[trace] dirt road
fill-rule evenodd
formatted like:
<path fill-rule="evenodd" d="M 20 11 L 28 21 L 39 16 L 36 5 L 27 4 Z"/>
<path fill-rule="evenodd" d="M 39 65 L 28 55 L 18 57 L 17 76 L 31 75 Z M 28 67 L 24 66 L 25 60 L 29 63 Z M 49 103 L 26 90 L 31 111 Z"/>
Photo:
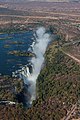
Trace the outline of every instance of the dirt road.
<path fill-rule="evenodd" d="M 62 52 L 71 58 L 75 61 L 80 64 L 80 59 L 77 58 L 69 53 L 65 52 L 62 50 Z"/>
<path fill-rule="evenodd" d="M 71 109 L 67 114 L 64 119 L 65 120 L 69 120 L 72 115 L 75 111 L 77 107 L 76 103 L 75 105 L 73 105 Z"/>

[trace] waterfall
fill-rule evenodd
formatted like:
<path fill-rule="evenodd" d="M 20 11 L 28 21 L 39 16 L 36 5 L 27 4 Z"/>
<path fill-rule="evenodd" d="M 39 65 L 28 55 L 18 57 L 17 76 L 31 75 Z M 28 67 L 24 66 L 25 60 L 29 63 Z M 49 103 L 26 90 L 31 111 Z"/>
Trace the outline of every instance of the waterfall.
<path fill-rule="evenodd" d="M 48 45 L 48 44 L 50 41 L 50 37 L 49 33 L 46 33 L 46 29 L 44 27 L 40 27 L 39 29 L 38 27 L 34 35 L 35 40 L 30 47 L 33 47 L 31 48 L 33 53 L 34 53 L 36 57 L 33 57 L 30 61 L 31 65 L 30 65 L 32 68 L 32 72 L 30 72 L 30 70 L 29 65 L 24 66 L 21 71 L 20 69 L 19 72 L 20 70 L 19 75 L 24 81 L 24 85 L 25 84 L 29 87 L 27 88 L 29 93 L 30 93 L 31 97 L 29 103 L 30 104 L 32 104 L 32 101 L 36 99 L 36 81 L 42 67 L 44 60 L 44 54 Z"/>

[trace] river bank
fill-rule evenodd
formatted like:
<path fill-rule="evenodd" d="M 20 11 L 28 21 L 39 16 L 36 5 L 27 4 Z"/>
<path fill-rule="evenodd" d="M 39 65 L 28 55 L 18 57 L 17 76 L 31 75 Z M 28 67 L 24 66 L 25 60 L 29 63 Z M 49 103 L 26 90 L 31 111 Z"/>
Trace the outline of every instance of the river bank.
<path fill-rule="evenodd" d="M 0 39 L 1 37 L 0 44 L 0 56 L 1 60 L 0 61 L 0 73 L 3 75 L 12 75 L 12 72 L 14 72 L 20 68 L 21 67 L 27 64 L 29 59 L 31 59 L 32 56 L 34 56 L 32 52 L 30 51 L 31 49 L 31 47 L 29 51 L 29 48 L 32 44 L 34 40 L 33 37 L 33 31 L 27 31 L 23 32 L 18 32 L 13 34 L 9 33 L 11 34 L 3 33 L 5 34 L 0 34 Z"/>
<path fill-rule="evenodd" d="M 7 112 L 7 115 L 9 115 L 11 114 L 13 119 L 14 115 L 16 116 L 14 117 L 20 120 L 24 119 L 24 118 L 36 120 L 40 119 L 44 120 L 45 119 L 47 120 L 52 119 L 59 120 L 65 117 L 66 117 L 67 113 L 71 110 L 73 105 L 76 104 L 78 104 L 79 96 L 80 80 L 79 82 L 80 72 L 80 65 L 79 65 L 69 57 L 64 54 L 59 46 L 59 44 L 58 40 L 62 38 L 60 38 L 58 37 L 56 41 L 52 42 L 48 47 L 45 54 L 45 59 L 44 66 L 41 71 L 39 75 L 37 80 L 36 91 L 37 97 L 35 101 L 33 101 L 32 107 L 26 111 L 23 107 L 21 103 L 17 105 L 13 108 L 13 106 L 4 106 L 3 109 L 4 107 L 6 108 L 0 111 L 3 112 L 1 111 Z M 78 109 L 74 111 L 74 118 L 78 118 Z M 20 88 L 19 92 L 22 94 L 21 86 L 19 82 L 18 85 L 19 89 Z M 23 114 L 21 116 L 17 113 L 19 112 Z M 15 113 L 13 115 L 11 111 L 15 111 Z M 2 107 L 3 106 L 0 106 L 0 110 Z M 10 111 L 7 111 L 7 107 L 8 109 Z M 7 81 L 9 79 L 8 77 Z M 16 79 L 17 81 L 17 78 Z M 4 92 L 3 93 L 4 95 Z M 25 95 L 25 92 L 24 93 Z"/>
<path fill-rule="evenodd" d="M 6 111 L 6 107 L 5 105 L 5 110 L 3 109 L 4 112 L 8 112 L 6 113 L 8 114 L 6 115 L 11 114 L 12 118 L 14 114 L 17 119 L 19 116 L 19 120 L 22 120 L 25 116 L 25 118 L 30 119 L 36 120 L 40 118 L 40 119 L 44 120 L 45 119 L 47 120 L 52 119 L 59 120 L 65 116 L 67 115 L 67 113 L 78 100 L 79 90 L 80 83 L 79 79 L 80 75 L 80 66 L 78 65 L 71 59 L 59 50 L 59 48 L 55 46 L 57 45 L 55 41 L 54 43 L 51 43 L 47 49 L 45 56 L 45 65 L 43 69 L 41 71 L 39 76 L 37 80 L 37 98 L 33 103 L 32 107 L 26 111 L 23 109 L 22 105 L 18 106 L 16 105 L 13 109 L 13 105 L 12 107 L 8 107 L 9 112 L 7 111 Z M 78 111 L 75 111 L 75 118 L 78 118 Z M 10 111 L 15 111 L 15 113 L 12 115 L 12 112 Z M 18 112 L 22 113 L 22 115 L 19 115 Z M 2 108 L 0 105 L 0 109 Z M 0 111 L 1 113 L 2 111 L 2 110 Z M 77 94 L 76 93 L 77 91 Z"/>

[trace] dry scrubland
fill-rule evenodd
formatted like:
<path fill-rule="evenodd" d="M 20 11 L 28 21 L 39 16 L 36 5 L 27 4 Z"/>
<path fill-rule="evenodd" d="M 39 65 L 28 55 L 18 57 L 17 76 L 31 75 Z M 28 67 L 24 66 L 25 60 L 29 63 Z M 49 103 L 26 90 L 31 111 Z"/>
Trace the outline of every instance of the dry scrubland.
<path fill-rule="evenodd" d="M 45 55 L 45 64 L 37 80 L 37 84 L 36 88 L 37 92 L 37 97 L 36 101 L 33 102 L 33 106 L 30 109 L 26 110 L 23 108 L 22 104 L 17 104 L 12 106 L 10 105 L 0 105 L 0 120 L 4 120 L 2 119 L 9 120 L 27 120 L 59 120 L 69 120 L 76 119 L 80 117 L 80 102 L 79 104 L 80 98 L 80 63 L 70 56 L 68 55 L 72 55 L 79 60 L 80 60 L 80 41 L 79 43 L 80 37 L 80 4 L 76 3 L 47 3 L 49 4 L 44 3 L 40 3 L 36 2 L 37 3 L 29 2 L 31 3 L 23 4 L 16 4 L 12 5 L 7 3 L 5 4 L 1 4 L 0 17 L 0 32 L 5 32 L 7 31 L 8 33 L 13 32 L 32 29 L 38 26 L 44 25 L 46 28 L 49 27 L 52 33 L 57 35 L 56 41 L 51 43 L 48 48 Z M 14 86 L 16 86 L 17 90 L 15 91 L 19 92 L 21 91 L 23 84 L 21 80 L 17 80 L 13 78 L 0 76 L 0 86 L 1 91 L 0 94 L 0 98 L 1 100 L 5 99 L 17 101 L 15 100 L 14 91 Z"/>

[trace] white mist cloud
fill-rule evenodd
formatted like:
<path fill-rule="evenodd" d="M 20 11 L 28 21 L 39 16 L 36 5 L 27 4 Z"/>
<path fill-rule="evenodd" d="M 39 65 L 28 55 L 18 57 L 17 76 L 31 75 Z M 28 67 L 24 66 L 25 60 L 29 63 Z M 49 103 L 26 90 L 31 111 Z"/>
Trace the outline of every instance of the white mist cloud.
<path fill-rule="evenodd" d="M 28 89 L 31 94 L 32 98 L 31 96 L 31 103 L 34 99 L 35 101 L 36 93 L 36 80 L 39 74 L 42 67 L 42 65 L 44 61 L 44 54 L 46 50 L 47 46 L 50 41 L 50 36 L 47 32 L 46 34 L 46 31 L 44 27 L 41 27 L 37 29 L 36 34 L 36 39 L 35 37 L 36 41 L 36 42 L 33 47 L 33 52 L 35 53 L 36 57 L 32 58 L 31 62 L 33 65 L 33 70 L 32 74 L 29 74 L 26 78 L 25 84 L 27 84 L 29 81 L 31 85 L 29 87 L 29 89 Z"/>
<path fill-rule="evenodd" d="M 29 64 L 24 66 L 21 70 L 17 70 L 16 72 L 13 72 L 13 75 L 15 78 L 16 74 L 19 74 L 20 78 L 22 78 L 24 80 L 24 84 L 25 84 L 29 87 L 27 88 L 29 93 L 30 93 L 31 97 L 30 101 L 29 102 L 31 105 L 32 103 L 32 101 L 36 99 L 36 82 L 37 78 L 40 73 L 44 60 L 44 55 L 49 42 L 50 42 L 51 39 L 49 38 L 51 38 L 49 34 L 50 33 L 46 33 L 46 29 L 43 27 L 41 27 L 36 30 L 36 34 L 34 34 L 35 40 L 31 46 L 33 50 L 33 52 L 36 56 L 37 57 L 33 57 L 30 61 L 31 65 L 32 65 L 32 69 L 33 69 L 31 73 L 30 74 L 29 66 L 28 68 Z"/>

